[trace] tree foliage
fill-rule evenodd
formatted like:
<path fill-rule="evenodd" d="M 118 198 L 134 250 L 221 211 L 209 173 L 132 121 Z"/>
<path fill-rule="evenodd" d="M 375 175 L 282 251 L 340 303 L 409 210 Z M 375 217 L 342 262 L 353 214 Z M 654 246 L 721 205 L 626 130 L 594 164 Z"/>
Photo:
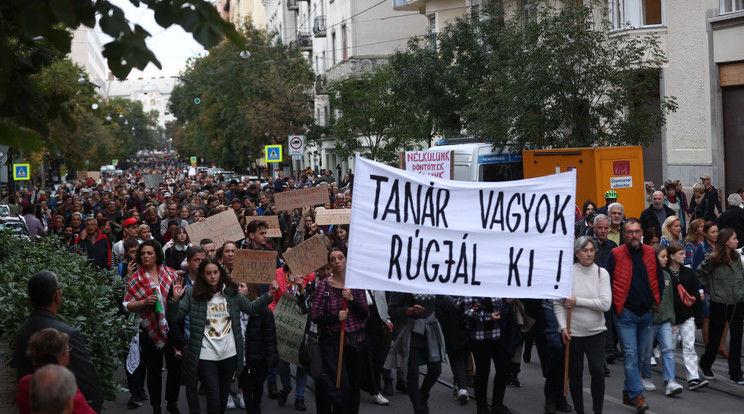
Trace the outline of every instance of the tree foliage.
<path fill-rule="evenodd" d="M 59 101 L 48 101 L 30 79 L 32 75 L 37 74 L 59 57 L 68 54 L 71 48 L 71 38 L 69 30 L 80 26 L 95 27 L 97 19 L 102 31 L 114 39 L 104 45 L 103 55 L 107 60 L 109 68 L 118 78 L 125 78 L 132 68 L 144 69 L 149 63 L 162 67 L 154 55 L 147 47 L 144 41 L 151 35 L 139 25 L 130 23 L 124 15 L 123 11 L 109 0 L 61 0 L 45 1 L 5 0 L 0 3 L 0 99 L 0 144 L 21 147 L 28 150 L 35 150 L 48 143 L 49 121 L 62 115 Z M 136 7 L 143 3 L 153 10 L 158 24 L 165 28 L 177 23 L 193 35 L 196 40 L 206 47 L 214 46 L 225 36 L 239 44 L 241 40 L 232 24 L 221 19 L 215 7 L 208 0 L 130 0 Z"/>
<path fill-rule="evenodd" d="M 198 155 L 225 167 L 244 168 L 262 155 L 264 145 L 279 144 L 286 146 L 286 137 L 291 134 L 302 134 L 312 123 L 312 89 L 314 78 L 309 64 L 299 51 L 282 44 L 272 35 L 248 22 L 240 29 L 251 55 L 247 58 L 241 57 L 239 48 L 229 43 L 223 43 L 209 50 L 208 56 L 190 60 L 171 95 L 169 107 L 178 121 L 168 127 L 176 149 L 184 157 Z"/>
<path fill-rule="evenodd" d="M 541 1 L 533 14 L 521 11 L 506 15 L 501 2 L 496 2 L 482 13 L 474 12 L 451 22 L 442 30 L 410 41 L 407 50 L 393 54 L 389 63 L 401 81 L 395 84 L 391 99 L 405 103 L 408 120 L 426 126 L 439 135 L 446 135 L 460 128 L 468 135 L 493 140 L 496 150 L 507 146 L 516 151 L 532 148 L 571 147 L 606 145 L 649 144 L 664 125 L 668 112 L 676 110 L 675 98 L 662 96 L 660 107 L 650 107 L 658 88 L 660 69 L 666 58 L 655 36 L 637 37 L 630 31 L 611 33 L 605 2 L 591 0 L 577 6 L 575 2 L 562 2 L 558 9 L 552 1 Z"/>

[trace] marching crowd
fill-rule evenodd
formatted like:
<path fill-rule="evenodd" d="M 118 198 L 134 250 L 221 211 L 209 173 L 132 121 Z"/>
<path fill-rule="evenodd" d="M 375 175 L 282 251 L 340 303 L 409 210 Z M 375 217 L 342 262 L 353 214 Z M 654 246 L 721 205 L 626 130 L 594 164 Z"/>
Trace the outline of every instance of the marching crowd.
<path fill-rule="evenodd" d="M 6 196 L 24 215 L 34 235 L 58 235 L 61 247 L 88 257 L 93 264 L 116 272 L 124 279 L 121 312 L 137 314 L 138 330 L 124 364 L 133 410 L 149 402 L 154 413 L 179 413 L 178 400 L 184 394 L 191 414 L 201 412 L 199 393 L 204 393 L 207 413 L 222 413 L 238 406 L 250 413 L 261 413 L 264 391 L 282 407 L 293 393 L 295 410 L 307 411 L 304 398 L 309 378 L 314 382 L 316 413 L 357 413 L 364 393 L 373 404 L 386 405 L 395 391 L 407 393 L 414 413 L 429 413 L 428 399 L 446 361 L 454 372 L 454 397 L 465 406 L 472 386 L 477 413 L 511 413 L 503 403 L 507 386 L 519 386 L 520 361 L 529 362 L 535 346 L 545 380 L 545 412 L 602 413 L 608 364 L 621 358 L 624 372 L 623 402 L 642 412 L 649 409 L 645 394 L 656 389 L 650 366 L 661 364 L 665 396 L 674 396 L 686 388 L 675 380 L 674 350 L 681 343 L 688 391 L 701 390 L 714 376 L 711 367 L 717 355 L 728 359 L 730 381 L 744 385 L 740 362 L 744 292 L 744 277 L 738 235 L 744 228 L 744 210 L 739 192 L 728 196 L 729 207 L 724 213 L 708 175 L 695 185 L 689 204 L 680 182 L 671 182 L 653 194 L 651 205 L 637 218 L 627 218 L 614 190 L 607 191 L 604 207 L 587 200 L 576 220 L 572 296 L 561 300 L 447 296 L 352 289 L 346 287 L 346 249 L 349 225 L 322 226 L 314 222 L 318 209 L 351 208 L 353 174 L 337 183 L 330 171 L 305 170 L 288 179 L 283 173 L 265 183 L 255 180 L 226 180 L 200 172 L 194 177 L 170 154 L 137 159 L 123 175 L 96 182 L 77 181 L 60 187 L 53 197 L 32 189 Z M 42 271 L 31 277 L 28 288 L 34 311 L 16 335 L 14 355 L 21 383 L 17 392 L 20 413 L 36 411 L 63 403 L 75 413 L 100 412 L 102 404 L 98 377 L 79 333 L 56 318 L 64 289 L 51 271 Z M 307 318 L 298 367 L 280 358 L 273 310 L 284 295 L 290 295 Z M 276 279 L 265 285 L 238 283 L 231 277 L 237 249 L 277 251 Z M 190 240 L 185 226 L 228 210 L 234 211 L 246 235 L 244 240 L 216 245 L 212 239 Z M 318 233 L 328 238 L 327 264 L 309 274 L 297 274 L 281 259 L 284 253 Z M 323 206 L 277 212 L 273 194 L 318 185 L 328 187 L 328 202 Z M 248 216 L 278 216 L 282 237 L 267 237 L 269 222 Z M 590 375 L 591 405 L 584 405 L 582 381 L 585 358 Z M 154 188 L 145 188 L 144 175 L 160 171 L 165 179 Z M 702 329 L 706 347 L 699 358 L 694 349 L 696 329 Z M 562 392 L 567 377 L 572 406 Z M 71 371 L 78 387 L 62 379 Z M 489 392 L 490 369 L 495 371 Z M 427 366 L 420 379 L 419 366 Z"/>

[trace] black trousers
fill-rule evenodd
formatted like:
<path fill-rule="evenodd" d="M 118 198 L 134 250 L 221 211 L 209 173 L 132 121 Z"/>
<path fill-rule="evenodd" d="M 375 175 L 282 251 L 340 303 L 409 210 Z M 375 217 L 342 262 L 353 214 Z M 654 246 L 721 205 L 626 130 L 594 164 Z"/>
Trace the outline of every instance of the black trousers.
<path fill-rule="evenodd" d="M 207 404 L 207 414 L 224 414 L 226 408 L 227 400 L 233 376 L 236 371 L 236 365 L 237 357 L 234 356 L 229 358 L 218 361 L 213 361 L 200 359 L 198 364 L 197 371 L 199 379 L 203 386 Z"/>
<path fill-rule="evenodd" d="M 506 386 L 510 372 L 510 357 L 502 346 L 498 340 L 488 340 L 482 341 L 470 340 L 470 346 L 474 360 L 475 370 L 475 382 L 474 387 L 476 403 L 480 409 L 487 407 L 487 390 L 490 372 L 491 364 L 493 362 L 495 370 L 492 393 L 492 405 L 494 406 L 503 404 Z"/>
<path fill-rule="evenodd" d="M 268 369 L 265 364 L 260 366 L 244 367 L 238 379 L 238 383 L 243 392 L 246 414 L 255 414 L 261 412 L 260 406 L 263 393 L 263 386 L 268 374 Z"/>
<path fill-rule="evenodd" d="M 430 390 L 435 384 L 441 373 L 441 362 L 427 362 L 427 372 L 420 386 L 418 381 L 419 373 L 419 356 L 426 353 L 426 349 L 422 348 L 418 348 L 411 346 L 409 353 L 407 371 L 407 391 L 415 412 L 418 412 L 422 409 L 423 401 L 428 400 Z"/>
<path fill-rule="evenodd" d="M 718 348 L 726 323 L 729 322 L 729 356 L 728 360 L 729 376 L 741 376 L 742 325 L 744 310 L 744 303 L 739 303 L 732 305 L 723 304 L 711 301 L 710 306 L 709 339 L 704 352 L 700 358 L 700 366 L 710 368 L 715 360 Z"/>
<path fill-rule="evenodd" d="M 569 388 L 576 412 L 579 413 L 584 413 L 583 394 L 583 379 L 584 355 L 586 355 L 591 379 L 591 391 L 594 413 L 601 413 L 603 408 L 603 402 L 605 390 L 604 364 L 605 352 L 605 338 L 606 334 L 603 332 L 598 334 L 586 337 L 580 337 L 572 336 L 570 344 L 569 357 Z"/>
<path fill-rule="evenodd" d="M 140 344 L 141 348 L 140 363 L 140 368 L 146 371 L 146 381 L 152 407 L 162 405 L 162 371 L 164 358 L 168 372 L 166 382 L 165 400 L 169 403 L 176 404 L 178 400 L 183 372 L 183 360 L 175 358 L 175 351 L 172 346 L 167 344 L 160 350 L 156 348 L 153 342 L 146 333 L 140 331 Z"/>
<path fill-rule="evenodd" d="M 335 386 L 337 372 L 336 368 L 338 359 L 338 336 L 332 337 L 321 336 L 321 346 L 323 346 L 324 368 L 323 374 L 315 381 L 316 391 L 316 413 L 355 414 L 359 412 L 363 357 L 366 358 L 361 347 L 344 346 L 343 357 L 343 371 L 340 391 Z"/>

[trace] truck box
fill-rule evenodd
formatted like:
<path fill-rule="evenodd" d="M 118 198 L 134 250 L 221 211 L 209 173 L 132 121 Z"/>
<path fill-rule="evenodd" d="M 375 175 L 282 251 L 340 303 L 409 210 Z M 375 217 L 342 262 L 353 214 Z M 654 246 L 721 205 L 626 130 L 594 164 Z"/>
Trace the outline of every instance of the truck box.
<path fill-rule="evenodd" d="M 577 191 L 575 204 L 580 208 L 586 200 L 592 200 L 598 207 L 605 206 L 604 194 L 608 190 L 615 190 L 618 194 L 618 202 L 625 206 L 625 217 L 638 217 L 645 208 L 645 192 L 642 147 L 638 146 L 620 147 L 576 148 L 565 149 L 529 150 L 522 151 L 524 178 L 533 178 L 577 169 Z"/>

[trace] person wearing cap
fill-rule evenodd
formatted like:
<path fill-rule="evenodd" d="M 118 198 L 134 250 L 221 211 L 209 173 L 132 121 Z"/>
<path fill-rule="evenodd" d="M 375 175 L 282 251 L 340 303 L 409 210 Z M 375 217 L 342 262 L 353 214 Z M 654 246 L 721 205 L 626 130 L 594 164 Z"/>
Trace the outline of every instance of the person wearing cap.
<path fill-rule="evenodd" d="M 609 216 L 609 212 L 608 207 L 613 203 L 617 202 L 618 196 L 617 191 L 613 190 L 606 191 L 604 196 L 606 204 L 598 209 L 597 208 L 596 215 L 603 214 Z"/>
<path fill-rule="evenodd" d="M 242 200 L 236 197 L 231 200 L 231 206 L 237 217 L 238 216 L 239 216 L 242 206 Z"/>
<path fill-rule="evenodd" d="M 158 207 L 157 213 L 159 218 L 164 218 L 166 213 L 167 206 L 171 203 L 172 199 L 172 195 L 170 192 L 166 191 L 163 194 L 163 201 Z"/>
<path fill-rule="evenodd" d="M 123 234 L 123 238 L 117 242 L 112 247 L 112 267 L 117 267 L 122 260 L 125 252 L 124 247 L 124 242 L 128 239 L 138 239 L 139 227 L 141 223 L 138 219 L 132 217 L 124 221 L 123 226 L 124 227 Z"/>
<path fill-rule="evenodd" d="M 707 174 L 703 174 L 700 178 L 703 185 L 705 189 L 705 197 L 712 201 L 717 209 L 719 214 L 723 212 L 722 207 L 719 196 L 718 191 L 711 183 L 711 176 Z"/>

